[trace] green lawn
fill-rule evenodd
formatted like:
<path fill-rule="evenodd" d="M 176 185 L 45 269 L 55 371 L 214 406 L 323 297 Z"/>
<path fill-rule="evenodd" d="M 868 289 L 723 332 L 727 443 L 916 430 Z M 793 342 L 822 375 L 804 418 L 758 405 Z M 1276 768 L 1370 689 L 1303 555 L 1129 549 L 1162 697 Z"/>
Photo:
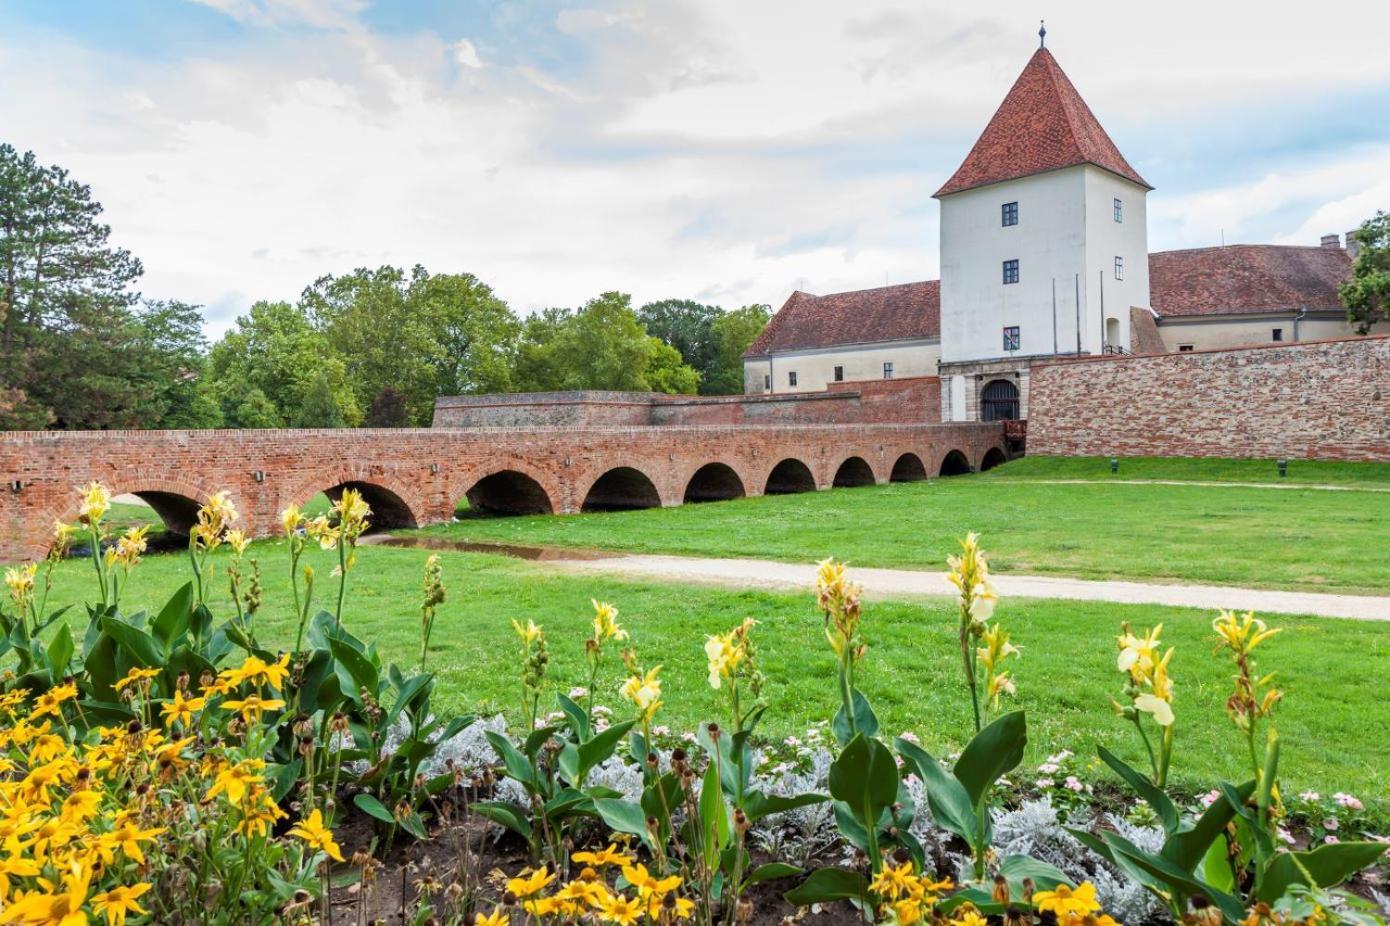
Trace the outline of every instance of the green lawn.
<path fill-rule="evenodd" d="M 1265 460 L 1147 457 L 1120 458 L 1118 472 L 1111 474 L 1109 457 L 1033 457 L 1029 456 L 990 471 L 986 478 L 1007 480 L 1016 479 L 1160 480 L 1307 484 L 1390 489 L 1390 464 L 1289 460 L 1286 477 L 1279 477 L 1276 460 Z"/>
<path fill-rule="evenodd" d="M 787 735 L 830 715 L 837 703 L 832 684 L 833 662 L 810 596 L 681 587 L 548 572 L 545 566 L 492 556 L 445 552 L 443 558 L 448 594 L 436 627 L 431 665 L 439 671 L 444 705 L 462 711 L 510 709 L 515 702 L 516 648 L 511 618 L 541 622 L 551 640 L 553 685 L 560 691 L 585 680 L 581 638 L 589 629 L 591 597 L 615 602 L 644 664 L 662 663 L 666 705 L 660 719 L 678 730 L 718 715 L 701 648 L 706 635 L 729 627 L 746 616 L 756 617 L 760 657 L 769 678 L 766 732 Z M 1209 788 L 1214 775 L 1241 776 L 1239 741 L 1224 714 L 1230 667 L 1212 654 L 1210 613 L 1189 610 L 1032 600 L 1005 600 L 998 611 L 1024 652 L 1016 667 L 1021 705 L 1029 710 L 1032 763 L 1063 746 L 1089 756 L 1099 741 L 1139 761 L 1133 733 L 1113 716 L 1107 697 L 1117 689 L 1113 638 L 1122 619 L 1141 625 L 1163 621 L 1166 639 L 1177 646 L 1178 785 L 1193 790 Z M 1390 704 L 1384 697 L 1383 675 L 1390 656 L 1390 624 L 1280 617 L 1285 632 L 1262 647 L 1262 670 L 1277 670 L 1288 695 L 1279 712 L 1287 787 L 1350 791 L 1390 814 L 1390 741 L 1372 732 L 1390 729 Z M 936 750 L 958 749 L 966 737 L 969 710 L 961 686 L 950 603 L 945 600 L 923 604 L 872 602 L 866 606 L 865 631 L 870 647 L 861 682 L 891 733 L 911 728 Z M 347 620 L 356 634 L 377 644 L 388 659 L 410 661 L 416 657 L 423 550 L 364 547 L 352 583 Z M 257 621 L 261 638 L 283 646 L 293 639 L 282 542 L 266 541 L 252 547 L 265 570 L 265 607 Z M 149 556 L 130 580 L 124 610 L 157 605 L 187 578 L 183 555 Z M 93 590 L 89 562 L 71 560 L 59 566 L 51 602 L 81 602 Z M 309 558 L 322 578 L 318 601 L 332 597 L 332 555 L 313 550 Z M 617 708 L 618 668 L 614 658 L 602 679 L 602 697 Z M 862 497 L 903 498 L 869 490 Z M 226 601 L 216 601 L 219 615 L 228 613 Z"/>
<path fill-rule="evenodd" d="M 1048 478 L 1109 478 L 1105 461 L 1025 459 L 980 475 L 630 512 L 508 518 L 470 518 L 425 529 L 427 533 L 464 540 L 802 561 L 833 555 L 862 566 L 940 568 L 967 530 L 979 531 L 998 571 L 1380 594 L 1390 588 L 1390 557 L 1387 552 L 1390 493 L 1196 485 L 1050 484 L 1026 481 Z M 1128 461 L 1120 469 L 1123 477 L 1265 479 L 1269 475 L 1246 461 Z M 1319 482 L 1370 483 L 1390 478 L 1390 466 L 1299 463 L 1290 475 Z"/>

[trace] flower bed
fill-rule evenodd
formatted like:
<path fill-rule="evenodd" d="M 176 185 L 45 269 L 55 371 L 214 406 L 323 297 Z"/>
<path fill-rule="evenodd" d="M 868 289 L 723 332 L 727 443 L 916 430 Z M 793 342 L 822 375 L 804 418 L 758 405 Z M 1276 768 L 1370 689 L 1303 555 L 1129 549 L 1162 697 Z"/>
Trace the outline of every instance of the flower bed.
<path fill-rule="evenodd" d="M 393 913 L 410 923 L 759 923 L 807 917 L 892 923 L 1373 923 L 1385 856 L 1355 796 L 1280 793 L 1276 679 L 1256 668 L 1256 648 L 1276 632 L 1251 615 L 1223 614 L 1213 622 L 1214 639 L 1232 667 L 1232 748 L 1250 757 L 1247 781 L 1219 784 L 1189 807 L 1167 788 L 1168 771 L 1181 759 L 1180 719 L 1173 710 L 1175 655 L 1159 628 L 1118 634 L 1116 717 L 1144 744 L 1148 768 L 1133 768 L 1101 746 L 1092 760 L 1059 751 L 1032 770 L 1021 767 L 1029 727 L 1022 711 L 1008 711 L 1020 649 L 998 611 L 986 557 L 972 534 L 949 564 L 958 596 L 961 691 L 977 735 L 957 757 L 934 758 L 909 733 L 889 739 L 855 680 L 871 668 L 872 622 L 865 622 L 859 589 L 839 562 L 821 563 L 816 600 L 835 659 L 840 711 L 803 735 L 769 743 L 756 732 L 765 710 L 754 620 L 707 639 L 708 684 L 724 697 L 724 713 L 691 732 L 665 728 L 660 654 L 642 654 L 610 604 L 594 602 L 593 633 L 582 642 L 590 684 L 560 693 L 546 679 L 551 644 L 540 626 L 517 623 L 517 727 L 500 718 L 435 717 L 429 639 L 446 586 L 437 558 L 425 563 L 417 666 L 387 664 L 348 628 L 349 580 L 371 513 L 358 494 L 344 490 L 329 515 L 309 519 L 291 507 L 282 517 L 298 627 L 293 651 L 270 652 L 255 634 L 263 583 L 229 496 L 218 492 L 200 509 L 188 548 L 190 580 L 156 615 L 122 612 L 121 594 L 146 549 L 143 528 L 107 537 L 108 492 L 96 483 L 83 489 L 79 523 L 58 526 L 51 559 L 6 571 L 12 601 L 0 618 L 11 666 L 0 699 L 1 923 L 365 923 Z M 53 563 L 75 541 L 90 545 L 97 594 L 79 641 L 71 615 L 46 609 Z M 225 545 L 233 551 L 225 575 L 236 612 L 220 624 L 203 602 L 215 577 L 210 553 Z M 300 559 L 310 542 L 338 553 L 324 609 L 314 608 L 324 585 Z M 600 704 L 595 694 L 620 666 L 622 708 Z"/>

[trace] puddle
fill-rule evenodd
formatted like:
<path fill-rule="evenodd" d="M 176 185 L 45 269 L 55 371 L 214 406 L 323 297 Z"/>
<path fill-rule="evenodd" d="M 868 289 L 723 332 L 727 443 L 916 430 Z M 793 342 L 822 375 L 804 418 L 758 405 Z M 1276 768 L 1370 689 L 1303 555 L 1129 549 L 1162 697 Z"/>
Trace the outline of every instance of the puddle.
<path fill-rule="evenodd" d="M 615 554 L 589 549 L 524 545 L 501 543 L 457 540 L 431 535 L 407 535 L 375 534 L 363 537 L 360 542 L 364 545 L 371 545 L 492 554 L 533 561 L 596 560 L 612 558 Z"/>

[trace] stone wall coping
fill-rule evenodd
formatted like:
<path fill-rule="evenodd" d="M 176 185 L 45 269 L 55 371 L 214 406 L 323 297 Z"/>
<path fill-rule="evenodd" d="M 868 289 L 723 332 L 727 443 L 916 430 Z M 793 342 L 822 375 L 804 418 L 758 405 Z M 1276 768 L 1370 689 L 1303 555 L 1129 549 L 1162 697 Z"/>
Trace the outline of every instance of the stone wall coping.
<path fill-rule="evenodd" d="M 1122 363 L 1140 361 L 1151 361 L 1215 354 L 1241 354 L 1254 351 L 1281 350 L 1295 350 L 1344 343 L 1359 343 L 1390 340 L 1390 334 L 1372 334 L 1361 336 L 1349 336 L 1293 342 L 1279 342 L 1231 347 L 1220 347 L 1180 352 L 1176 351 L 1159 354 L 1132 354 L 1128 355 L 1108 354 L 1081 356 L 1060 357 L 1033 365 L 1037 369 L 1054 366 L 1070 366 L 1087 363 L 1104 362 Z"/>

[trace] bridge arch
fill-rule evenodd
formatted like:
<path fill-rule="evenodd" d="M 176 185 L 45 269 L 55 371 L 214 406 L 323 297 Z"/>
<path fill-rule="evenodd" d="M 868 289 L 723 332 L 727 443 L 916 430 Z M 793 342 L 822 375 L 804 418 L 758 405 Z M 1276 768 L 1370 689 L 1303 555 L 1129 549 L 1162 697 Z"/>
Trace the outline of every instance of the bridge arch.
<path fill-rule="evenodd" d="M 408 488 L 398 483 L 386 473 L 363 471 L 345 467 L 334 470 L 329 470 L 301 480 L 292 490 L 282 494 L 281 508 L 291 504 L 304 505 L 321 491 L 335 504 L 345 489 L 352 489 L 360 493 L 371 509 L 369 520 L 368 533 L 386 530 L 418 527 L 421 522 L 419 514 L 425 508 Z"/>
<path fill-rule="evenodd" d="M 928 473 L 920 456 L 912 452 L 905 452 L 899 456 L 893 465 L 890 476 L 890 482 L 900 482 L 921 481 L 928 478 Z"/>
<path fill-rule="evenodd" d="M 161 522 L 167 534 L 180 538 L 188 537 L 192 527 L 196 523 L 197 511 L 212 492 L 199 483 L 181 479 L 157 477 L 145 478 L 125 478 L 118 475 L 99 475 L 94 478 L 108 487 L 113 498 L 125 495 L 134 495 L 150 507 L 152 514 L 149 523 Z M 65 506 L 44 522 L 43 528 L 46 532 L 57 519 L 69 524 L 76 521 L 80 508 L 76 487 L 64 497 Z M 245 522 L 247 499 L 239 498 L 234 490 L 231 499 L 241 510 Z"/>
<path fill-rule="evenodd" d="M 858 456 L 851 456 L 844 460 L 836 470 L 832 483 L 833 487 L 857 487 L 874 485 L 876 481 L 871 465 L 862 457 Z"/>
<path fill-rule="evenodd" d="M 619 466 L 607 470 L 592 483 L 585 494 L 581 507 L 581 511 L 609 511 L 642 509 L 662 506 L 660 494 L 652 480 L 642 471 L 630 466 Z"/>
<path fill-rule="evenodd" d="M 943 456 L 939 470 L 939 476 L 953 476 L 971 473 L 971 468 L 965 453 L 957 449 L 951 449 Z"/>
<path fill-rule="evenodd" d="M 811 470 L 804 462 L 796 458 L 786 458 L 777 463 L 769 473 L 765 485 L 764 495 L 790 494 L 816 490 L 816 482 Z"/>
<path fill-rule="evenodd" d="M 746 493 L 743 481 L 735 470 L 727 464 L 716 461 L 705 464 L 695 471 L 686 484 L 683 499 L 685 503 L 726 500 L 744 497 Z"/>
<path fill-rule="evenodd" d="M 981 460 L 979 468 L 981 472 L 987 471 L 1008 461 L 1007 457 L 1001 448 L 997 447 L 989 447 L 984 453 Z"/>
<path fill-rule="evenodd" d="M 555 509 L 553 500 L 543 485 L 534 475 L 515 468 L 508 467 L 490 472 L 475 481 L 464 494 L 470 508 L 485 515 L 506 515 L 551 514 Z"/>

